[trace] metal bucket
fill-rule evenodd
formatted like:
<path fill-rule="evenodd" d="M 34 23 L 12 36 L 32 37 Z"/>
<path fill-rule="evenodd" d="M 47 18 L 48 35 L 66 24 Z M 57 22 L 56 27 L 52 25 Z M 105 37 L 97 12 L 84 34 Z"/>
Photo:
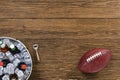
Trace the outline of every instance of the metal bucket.
<path fill-rule="evenodd" d="M 20 41 L 10 37 L 0 37 L 0 40 L 4 40 L 4 39 L 7 39 L 10 40 L 12 43 L 14 43 L 14 45 L 18 46 L 18 49 L 19 49 L 19 46 L 21 46 L 22 48 L 20 48 L 21 50 L 20 51 L 22 52 L 18 54 L 19 57 L 16 58 L 19 58 L 21 62 L 25 62 L 27 64 L 27 67 L 26 70 L 23 72 L 24 74 L 23 78 L 19 80 L 28 80 L 32 72 L 32 59 L 30 54 L 27 48 L 26 48 L 26 46 Z M 18 46 L 18 45 L 20 45 Z M 15 56 L 14 57 L 15 57 Z M 12 62 L 11 63 L 12 63 Z M 16 68 L 17 68 L 17 67 Z"/>

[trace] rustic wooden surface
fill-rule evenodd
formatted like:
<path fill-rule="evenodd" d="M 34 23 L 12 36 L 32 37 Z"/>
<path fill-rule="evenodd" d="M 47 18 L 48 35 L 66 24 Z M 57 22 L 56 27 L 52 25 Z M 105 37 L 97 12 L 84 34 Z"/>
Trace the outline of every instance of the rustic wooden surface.
<path fill-rule="evenodd" d="M 29 80 L 120 80 L 120 0 L 1 0 L 0 3 L 0 36 L 7 36 L 19 39 L 20 40 L 27 46 L 31 54 L 33 61 L 33 71 L 31 76 Z M 96 74 L 83 74 L 78 70 L 77 65 L 82 55 L 87 51 L 97 47 L 107 48 L 111 50 L 112 54 L 113 55 L 110 63 L 105 69 L 100 72 Z M 34 50 L 33 51 L 32 46 L 34 43 L 38 43 L 40 45 L 39 52 L 41 56 L 42 61 L 39 63 L 36 62 L 36 58 Z"/>

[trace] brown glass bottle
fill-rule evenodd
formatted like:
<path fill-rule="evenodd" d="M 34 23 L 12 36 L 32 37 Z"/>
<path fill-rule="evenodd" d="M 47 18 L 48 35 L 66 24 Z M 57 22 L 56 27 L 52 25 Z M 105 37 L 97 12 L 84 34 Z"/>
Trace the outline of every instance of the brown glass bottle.
<path fill-rule="evenodd" d="M 0 48 L 1 52 L 5 53 L 9 50 L 7 45 L 1 41 L 0 42 Z"/>
<path fill-rule="evenodd" d="M 10 80 L 18 80 L 18 76 L 15 74 L 11 74 L 10 76 Z"/>

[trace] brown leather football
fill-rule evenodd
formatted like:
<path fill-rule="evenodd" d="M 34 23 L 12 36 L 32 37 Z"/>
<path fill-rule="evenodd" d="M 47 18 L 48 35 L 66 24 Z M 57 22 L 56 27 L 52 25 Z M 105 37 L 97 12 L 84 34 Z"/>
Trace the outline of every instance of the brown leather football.
<path fill-rule="evenodd" d="M 86 54 L 81 57 L 83 58 L 81 58 L 78 66 L 80 71 L 81 71 L 85 73 L 95 73 L 100 71 L 105 67 L 106 67 L 109 62 L 111 58 L 111 54 L 110 50 L 102 48 L 96 48 L 92 50 L 87 52 Z"/>

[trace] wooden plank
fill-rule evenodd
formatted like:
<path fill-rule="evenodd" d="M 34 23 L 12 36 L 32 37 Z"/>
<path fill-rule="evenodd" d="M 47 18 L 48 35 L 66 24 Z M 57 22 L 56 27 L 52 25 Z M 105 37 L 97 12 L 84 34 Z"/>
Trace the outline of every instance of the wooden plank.
<path fill-rule="evenodd" d="M 120 0 L 89 0 L 59 0 L 33 0 L 15 0 L 1 0 L 0 3 L 0 18 L 10 18 L 14 19 L 19 18 L 36 18 L 34 19 L 43 18 L 120 18 Z"/>
<path fill-rule="evenodd" d="M 1 30 L 0 36 L 5 36 L 7 35 L 12 36 L 18 38 L 26 38 L 43 39 L 55 38 L 68 39 L 99 39 L 104 40 L 102 39 L 109 40 L 115 40 L 113 39 L 119 40 L 120 33 L 120 26 L 119 28 L 120 23 L 120 19 L 21 19 L 23 20 L 19 19 L 1 19 L 0 22 L 0 32 Z M 22 36 L 17 36 L 20 35 Z M 10 29 L 7 29 L 8 28 Z"/>

